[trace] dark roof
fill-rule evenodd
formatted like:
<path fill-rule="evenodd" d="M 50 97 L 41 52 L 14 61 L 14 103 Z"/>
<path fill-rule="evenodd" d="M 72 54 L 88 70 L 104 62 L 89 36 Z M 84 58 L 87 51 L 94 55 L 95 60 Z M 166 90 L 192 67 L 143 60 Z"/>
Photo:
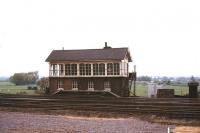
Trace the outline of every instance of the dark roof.
<path fill-rule="evenodd" d="M 46 60 L 47 62 L 56 61 L 83 61 L 100 60 L 121 60 L 125 58 L 125 56 L 127 56 L 129 60 L 129 62 L 132 61 L 128 48 L 106 48 L 104 49 L 91 49 L 73 50 L 53 50 Z"/>

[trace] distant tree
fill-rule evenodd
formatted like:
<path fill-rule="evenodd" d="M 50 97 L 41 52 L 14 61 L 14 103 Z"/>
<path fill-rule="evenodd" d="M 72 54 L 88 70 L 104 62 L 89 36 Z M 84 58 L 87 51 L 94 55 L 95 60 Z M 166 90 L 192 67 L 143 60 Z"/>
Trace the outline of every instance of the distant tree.
<path fill-rule="evenodd" d="M 36 82 L 38 79 L 39 78 L 38 73 L 36 70 L 35 72 L 21 73 L 16 73 L 12 76 L 9 78 L 10 82 L 11 82 L 17 85 L 25 85 L 32 84 L 36 84 Z"/>
<path fill-rule="evenodd" d="M 37 85 L 39 86 L 41 90 L 46 92 L 48 95 L 49 91 L 48 93 L 49 83 L 49 78 L 45 77 L 43 78 L 41 78 L 41 79 L 37 81 Z"/>
<path fill-rule="evenodd" d="M 151 81 L 153 79 L 149 76 L 140 76 L 136 79 L 139 81 Z"/>
<path fill-rule="evenodd" d="M 170 80 L 166 80 L 161 82 L 164 84 L 169 85 L 171 84 L 171 81 Z"/>
<path fill-rule="evenodd" d="M 34 72 L 28 72 L 27 75 L 27 79 L 29 84 L 36 84 L 36 82 L 39 78 L 38 72 L 36 71 Z"/>

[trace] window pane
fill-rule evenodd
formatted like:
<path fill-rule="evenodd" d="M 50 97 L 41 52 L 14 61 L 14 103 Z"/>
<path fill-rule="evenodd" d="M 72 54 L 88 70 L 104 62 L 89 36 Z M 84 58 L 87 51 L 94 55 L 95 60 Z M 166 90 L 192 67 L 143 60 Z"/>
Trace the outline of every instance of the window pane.
<path fill-rule="evenodd" d="M 57 64 L 53 64 L 53 75 L 56 76 L 57 74 Z"/>
<path fill-rule="evenodd" d="M 119 75 L 120 71 L 119 70 L 119 63 L 114 63 L 114 75 Z"/>
<path fill-rule="evenodd" d="M 112 90 L 111 89 L 111 85 L 109 81 L 105 81 L 104 84 L 104 89 L 108 91 Z"/>
<path fill-rule="evenodd" d="M 65 75 L 71 75 L 71 73 L 70 64 L 65 64 Z"/>
<path fill-rule="evenodd" d="M 63 64 L 59 64 L 59 75 L 63 76 L 61 75 L 63 75 L 63 70 L 64 72 L 63 68 Z"/>
<path fill-rule="evenodd" d="M 77 64 L 71 64 L 71 75 L 77 75 Z"/>
<path fill-rule="evenodd" d="M 73 88 L 77 89 L 78 87 L 78 82 L 76 81 L 72 81 L 72 89 L 75 89 Z"/>
<path fill-rule="evenodd" d="M 58 83 L 58 90 L 60 88 L 64 88 L 64 84 L 63 80 L 59 80 Z"/>
<path fill-rule="evenodd" d="M 85 75 L 85 65 L 84 64 L 80 64 L 79 67 L 80 71 L 80 75 Z"/>
<path fill-rule="evenodd" d="M 91 75 L 91 64 L 86 64 L 86 75 Z"/>
<path fill-rule="evenodd" d="M 113 64 L 112 63 L 108 63 L 107 66 L 107 75 L 113 75 Z"/>
<path fill-rule="evenodd" d="M 93 64 L 93 75 L 98 75 L 98 69 L 99 71 L 98 65 L 99 64 Z"/>
<path fill-rule="evenodd" d="M 90 88 L 94 88 L 94 84 L 91 80 L 89 83 L 88 81 L 88 90 Z"/>
<path fill-rule="evenodd" d="M 105 64 L 101 63 L 103 64 L 99 64 L 99 75 L 105 75 Z"/>

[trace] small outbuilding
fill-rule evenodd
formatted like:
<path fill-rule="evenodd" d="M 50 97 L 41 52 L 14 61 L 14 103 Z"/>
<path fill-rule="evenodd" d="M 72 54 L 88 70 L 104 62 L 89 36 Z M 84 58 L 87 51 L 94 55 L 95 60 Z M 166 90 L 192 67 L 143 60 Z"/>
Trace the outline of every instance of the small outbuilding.
<path fill-rule="evenodd" d="M 196 81 L 195 80 L 193 76 L 189 82 L 188 81 L 189 91 L 189 98 L 198 98 L 198 89 L 199 83 Z"/>

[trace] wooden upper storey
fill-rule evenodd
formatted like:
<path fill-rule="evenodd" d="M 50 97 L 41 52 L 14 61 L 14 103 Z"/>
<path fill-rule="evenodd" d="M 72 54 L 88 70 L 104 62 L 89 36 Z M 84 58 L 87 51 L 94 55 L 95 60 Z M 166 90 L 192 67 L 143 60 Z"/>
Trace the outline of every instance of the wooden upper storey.
<path fill-rule="evenodd" d="M 52 77 L 62 77 L 60 76 L 69 77 L 100 77 L 104 76 L 111 77 L 128 76 L 128 63 L 132 61 L 128 48 L 111 48 L 106 46 L 102 49 L 98 49 L 68 50 L 53 50 L 46 60 L 49 64 L 49 76 Z"/>

